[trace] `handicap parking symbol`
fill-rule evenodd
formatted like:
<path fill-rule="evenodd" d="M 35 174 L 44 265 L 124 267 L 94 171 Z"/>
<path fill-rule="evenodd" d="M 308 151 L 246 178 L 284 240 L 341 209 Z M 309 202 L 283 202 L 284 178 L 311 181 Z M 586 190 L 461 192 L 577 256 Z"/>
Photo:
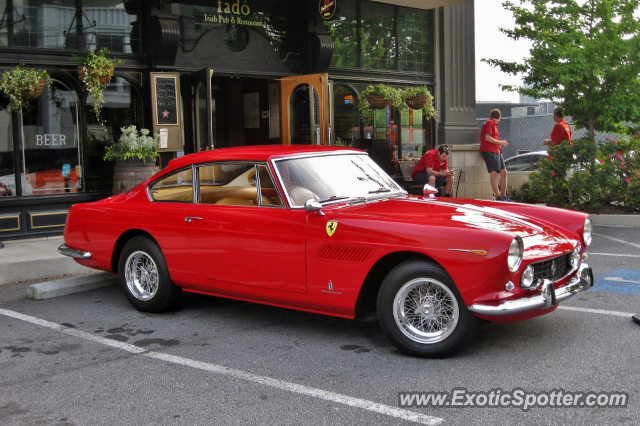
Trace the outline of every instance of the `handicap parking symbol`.
<path fill-rule="evenodd" d="M 595 277 L 594 284 L 590 291 L 598 291 L 625 294 L 640 295 L 640 271 L 635 270 L 617 269 Z"/>

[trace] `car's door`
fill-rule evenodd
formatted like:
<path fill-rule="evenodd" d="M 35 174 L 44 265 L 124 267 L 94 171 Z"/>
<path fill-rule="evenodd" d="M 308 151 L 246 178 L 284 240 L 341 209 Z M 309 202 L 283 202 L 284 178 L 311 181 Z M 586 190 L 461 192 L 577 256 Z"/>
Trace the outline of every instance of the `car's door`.
<path fill-rule="evenodd" d="M 305 267 L 305 243 L 307 223 L 307 213 L 303 210 L 290 210 L 283 205 L 281 195 L 276 187 L 266 164 L 231 163 L 199 164 L 196 174 L 197 202 L 188 207 L 186 215 L 186 231 L 193 263 L 206 285 L 223 289 L 227 283 L 289 292 L 306 293 Z"/>

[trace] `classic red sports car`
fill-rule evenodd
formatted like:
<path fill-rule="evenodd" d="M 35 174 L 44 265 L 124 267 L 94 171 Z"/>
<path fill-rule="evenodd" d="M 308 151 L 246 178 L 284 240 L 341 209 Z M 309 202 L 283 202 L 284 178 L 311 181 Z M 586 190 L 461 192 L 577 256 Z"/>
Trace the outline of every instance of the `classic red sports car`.
<path fill-rule="evenodd" d="M 300 146 L 265 146 L 223 149 L 189 155 L 172 160 L 166 168 L 131 191 L 98 202 L 74 205 L 69 213 L 60 252 L 89 267 L 119 273 L 126 298 L 139 310 L 154 312 L 166 311 L 177 303 L 182 290 L 349 318 L 376 311 L 385 334 L 401 351 L 414 356 L 440 357 L 456 352 L 472 338 L 480 320 L 514 322 L 552 312 L 560 302 L 593 285 L 592 270 L 584 263 L 586 247 L 591 243 L 592 224 L 588 214 L 524 204 L 448 198 L 410 197 L 362 151 L 345 148 Z"/>

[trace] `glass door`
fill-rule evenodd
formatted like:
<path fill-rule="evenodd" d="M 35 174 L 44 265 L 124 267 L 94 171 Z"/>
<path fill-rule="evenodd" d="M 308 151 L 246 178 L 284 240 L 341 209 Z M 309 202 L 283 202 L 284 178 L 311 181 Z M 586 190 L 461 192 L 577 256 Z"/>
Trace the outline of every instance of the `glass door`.
<path fill-rule="evenodd" d="M 213 122 L 214 118 L 213 113 L 213 105 L 211 93 L 211 80 L 212 70 L 209 68 L 205 68 L 196 72 L 191 75 L 191 86 L 193 87 L 192 114 L 193 133 L 195 141 L 195 152 L 206 151 L 214 148 Z"/>

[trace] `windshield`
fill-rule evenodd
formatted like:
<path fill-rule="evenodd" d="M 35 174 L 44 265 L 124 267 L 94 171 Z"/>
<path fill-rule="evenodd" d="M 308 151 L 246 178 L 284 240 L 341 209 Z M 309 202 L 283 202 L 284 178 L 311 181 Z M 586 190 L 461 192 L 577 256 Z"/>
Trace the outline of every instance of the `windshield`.
<path fill-rule="evenodd" d="M 353 198 L 371 198 L 376 196 L 387 196 L 404 192 L 375 162 L 365 155 L 351 154 L 339 154 L 337 155 L 319 156 L 280 160 L 275 161 L 276 169 L 293 206 L 303 206 L 308 199 L 314 199 L 321 202 L 328 202 Z"/>

